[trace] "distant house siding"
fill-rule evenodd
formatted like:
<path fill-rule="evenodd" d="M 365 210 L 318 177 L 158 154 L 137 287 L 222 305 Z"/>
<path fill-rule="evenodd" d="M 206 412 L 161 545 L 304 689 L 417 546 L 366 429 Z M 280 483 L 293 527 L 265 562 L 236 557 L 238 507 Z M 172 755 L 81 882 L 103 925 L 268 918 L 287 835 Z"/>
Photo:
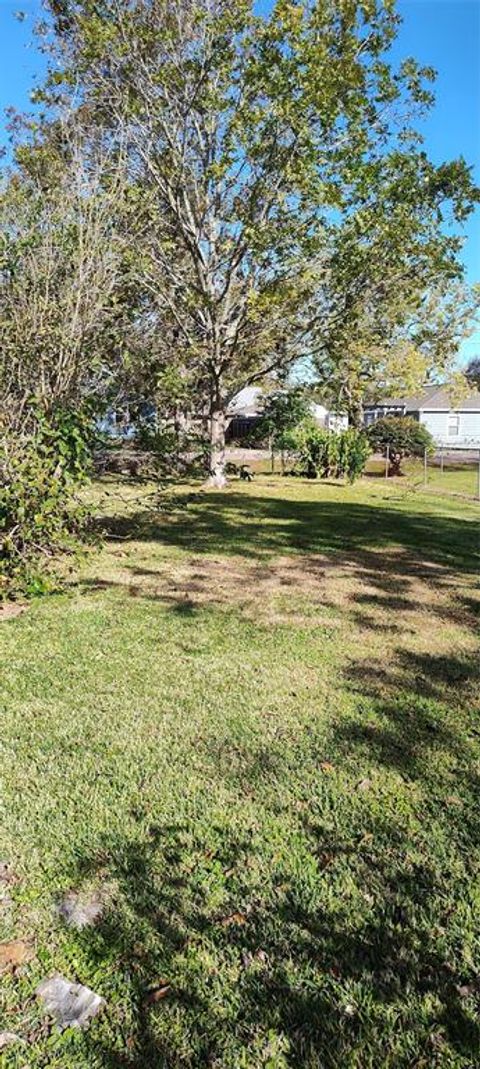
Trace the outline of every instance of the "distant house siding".
<path fill-rule="evenodd" d="M 421 422 L 430 432 L 435 442 L 442 446 L 480 448 L 480 391 L 474 391 L 465 398 L 457 410 L 450 407 L 452 402 L 447 388 L 441 385 L 425 386 L 422 392 L 414 397 L 406 398 L 387 398 L 375 404 L 365 405 L 365 425 L 369 424 L 382 416 L 404 414 Z"/>
<path fill-rule="evenodd" d="M 442 440 L 447 437 L 447 412 L 424 412 L 419 413 L 420 422 L 429 430 L 435 440 L 439 439 Z"/>
<path fill-rule="evenodd" d="M 327 412 L 325 418 L 325 427 L 329 430 L 337 432 L 340 432 L 348 429 L 348 416 L 334 414 L 336 413 Z"/>
<path fill-rule="evenodd" d="M 476 412 L 462 412 L 460 415 L 461 418 L 460 429 L 461 436 L 468 439 L 473 438 L 480 444 L 480 411 Z"/>
<path fill-rule="evenodd" d="M 480 447 L 480 411 L 457 411 L 453 410 L 446 412 L 424 411 L 420 413 L 420 420 L 428 429 L 437 443 L 454 445 L 467 444 Z"/>

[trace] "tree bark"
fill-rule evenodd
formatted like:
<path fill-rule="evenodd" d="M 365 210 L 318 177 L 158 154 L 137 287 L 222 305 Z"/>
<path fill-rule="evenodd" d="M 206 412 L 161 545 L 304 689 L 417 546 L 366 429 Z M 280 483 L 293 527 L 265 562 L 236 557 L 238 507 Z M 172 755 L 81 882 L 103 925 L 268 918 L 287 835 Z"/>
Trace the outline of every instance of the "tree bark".
<path fill-rule="evenodd" d="M 226 415 L 224 407 L 216 403 L 212 408 L 210 418 L 210 471 L 208 484 L 217 488 L 224 488 L 227 482 L 225 474 L 225 467 L 226 463 L 225 452 Z"/>
<path fill-rule="evenodd" d="M 359 431 L 364 429 L 364 411 L 362 401 L 353 401 L 348 408 L 348 418 L 349 426 Z"/>

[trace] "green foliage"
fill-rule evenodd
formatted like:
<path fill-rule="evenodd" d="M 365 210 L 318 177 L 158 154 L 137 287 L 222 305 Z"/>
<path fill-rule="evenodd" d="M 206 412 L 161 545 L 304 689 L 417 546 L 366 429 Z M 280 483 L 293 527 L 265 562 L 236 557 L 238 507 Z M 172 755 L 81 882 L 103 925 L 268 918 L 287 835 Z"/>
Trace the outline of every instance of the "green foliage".
<path fill-rule="evenodd" d="M 298 386 L 289 389 L 277 390 L 266 397 L 264 401 L 261 419 L 255 431 L 256 437 L 260 440 L 269 439 L 273 449 L 283 450 L 288 448 L 288 437 L 291 431 L 308 416 L 308 398 L 304 387 Z"/>
<path fill-rule="evenodd" d="M 74 410 L 90 396 L 103 401 L 112 384 L 119 360 L 120 311 L 123 307 L 121 244 L 117 229 L 120 176 L 111 176 L 103 162 L 96 160 L 94 150 L 71 130 L 56 130 L 57 140 L 63 141 L 61 152 L 51 131 L 52 145 L 48 144 L 49 130 L 43 132 L 45 152 L 49 147 L 53 157 L 46 172 L 30 174 L 24 160 L 17 158 L 18 168 L 0 188 L 0 269 L 3 275 L 0 290 L 0 315 L 2 342 L 0 354 L 0 412 L 6 412 L 8 425 L 23 430 L 24 414 L 35 396 L 45 413 L 58 413 L 60 408 Z M 40 161 L 30 145 L 31 163 Z"/>
<path fill-rule="evenodd" d="M 194 433 L 176 429 L 172 426 L 153 426 L 147 422 L 139 422 L 137 444 L 151 456 L 153 470 L 156 475 L 162 477 L 186 477 L 205 472 L 208 468 L 208 444 L 204 436 L 198 433 Z"/>
<path fill-rule="evenodd" d="M 336 435 L 339 441 L 339 465 L 340 473 L 347 477 L 348 481 L 352 483 L 363 474 L 370 452 L 369 443 L 365 433 L 354 428 L 350 428 Z"/>
<path fill-rule="evenodd" d="M 392 474 L 400 474 L 402 460 L 409 456 L 423 456 L 426 450 L 430 455 L 434 450 L 434 441 L 428 429 L 414 418 L 405 416 L 390 416 L 378 420 L 368 429 L 368 436 L 372 449 L 386 453 L 388 448 Z"/>
<path fill-rule="evenodd" d="M 62 410 L 48 420 L 38 412 L 35 430 L 24 436 L 5 431 L 2 435 L 0 458 L 0 598 L 22 592 L 29 594 L 41 593 L 49 587 L 48 562 L 59 551 L 74 550 L 78 539 L 87 531 L 88 511 L 75 499 L 75 489 L 86 479 L 89 469 L 91 425 L 88 415 Z"/>
<path fill-rule="evenodd" d="M 49 1 L 52 61 L 42 101 L 56 104 L 60 92 L 72 95 L 72 114 L 90 130 L 98 124 L 108 144 L 126 155 L 129 245 L 134 250 L 143 330 L 154 344 L 139 347 L 142 359 L 164 367 L 179 358 L 215 413 L 225 411 L 226 399 L 251 381 L 288 368 L 308 351 L 318 356 L 323 384 L 336 380 L 343 409 L 361 425 L 357 392 L 381 375 L 406 380 L 398 368 L 398 326 L 410 337 L 406 322 L 436 284 L 461 277 L 459 234 L 441 225 L 443 212 L 461 226 L 479 197 L 463 159 L 436 166 L 428 160 L 414 126 L 415 117 L 432 104 L 433 71 L 410 58 L 397 66 L 388 55 L 400 24 L 393 1 L 341 0 L 294 3 L 281 0 L 259 17 L 252 2 L 153 4 L 147 0 L 126 4 Z M 420 350 L 406 359 L 409 379 L 425 374 L 425 354 Z M 446 331 L 436 330 L 437 344 Z"/>
<path fill-rule="evenodd" d="M 290 446 L 298 452 L 298 464 L 300 472 L 308 478 L 347 478 L 351 484 L 363 473 L 370 451 L 367 435 L 353 428 L 340 432 L 331 431 L 320 427 L 312 420 L 307 419 L 290 436 Z"/>

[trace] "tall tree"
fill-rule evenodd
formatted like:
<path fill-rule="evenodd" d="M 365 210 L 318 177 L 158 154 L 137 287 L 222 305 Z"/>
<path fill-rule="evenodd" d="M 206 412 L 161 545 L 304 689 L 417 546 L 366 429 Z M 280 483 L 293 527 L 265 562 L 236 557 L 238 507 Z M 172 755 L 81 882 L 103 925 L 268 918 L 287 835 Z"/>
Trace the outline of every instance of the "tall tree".
<path fill-rule="evenodd" d="M 48 417 L 59 407 L 75 409 L 86 396 L 98 395 L 98 379 L 102 377 L 108 338 L 115 322 L 116 297 L 122 262 L 120 242 L 113 223 L 122 197 L 122 171 L 108 158 L 94 153 L 65 129 L 57 130 L 57 139 L 23 147 L 19 154 L 17 169 L 6 180 L 0 196 L 0 411 L 3 423 L 16 431 L 27 431 L 37 409 Z"/>
<path fill-rule="evenodd" d="M 162 323 L 175 321 L 185 362 L 208 386 L 211 432 L 211 476 L 218 486 L 224 482 L 225 411 L 230 397 L 241 387 L 293 362 L 312 348 L 321 334 L 338 234 L 360 207 L 373 205 L 384 192 L 387 178 L 397 194 L 440 186 L 461 212 L 472 193 L 466 165 L 435 170 L 415 148 L 410 126 L 411 110 L 430 103 L 426 83 L 433 75 L 409 59 L 395 72 L 384 59 L 399 24 L 392 0 L 318 0 L 312 3 L 278 0 L 268 17 L 256 17 L 248 0 L 174 0 L 168 5 L 159 0 L 48 0 L 53 19 L 55 63 L 47 92 L 51 99 L 72 91 L 83 124 L 102 128 L 110 145 L 119 139 L 126 149 L 132 193 L 149 207 L 144 227 L 135 229 L 140 268 L 162 345 L 172 345 Z M 368 246 L 368 229 L 358 244 Z"/>
<path fill-rule="evenodd" d="M 352 423 L 361 426 L 363 399 L 394 392 L 413 393 L 432 375 L 450 376 L 462 339 L 469 334 L 480 307 L 480 287 L 468 287 L 463 280 L 464 270 L 459 256 L 462 246 L 461 226 L 478 197 L 462 160 L 434 168 L 421 149 L 408 156 L 394 152 L 357 169 L 357 185 L 350 212 L 334 230 L 328 287 L 323 290 L 323 315 L 316 340 L 315 362 L 319 378 L 332 403 L 348 414 Z M 445 214 L 457 227 L 443 227 Z"/>

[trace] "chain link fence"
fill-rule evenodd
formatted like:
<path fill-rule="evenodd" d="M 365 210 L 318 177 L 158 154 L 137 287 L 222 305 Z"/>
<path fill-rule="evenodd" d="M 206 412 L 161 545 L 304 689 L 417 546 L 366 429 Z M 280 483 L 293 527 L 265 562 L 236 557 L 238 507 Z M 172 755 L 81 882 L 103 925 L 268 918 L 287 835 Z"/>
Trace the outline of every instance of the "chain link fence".
<path fill-rule="evenodd" d="M 429 454 L 426 450 L 424 457 L 404 463 L 405 474 L 413 481 L 416 487 L 436 492 L 467 497 L 480 501 L 480 448 L 454 448 L 447 446 L 438 448 L 434 454 Z M 385 480 L 391 478 L 389 455 L 377 462 L 377 474 L 379 465 L 383 464 Z"/>
<path fill-rule="evenodd" d="M 454 448 L 447 446 L 443 448 L 439 447 L 433 455 L 426 454 L 423 458 L 404 460 L 401 467 L 402 477 L 416 489 L 463 497 L 480 502 L 480 448 Z M 266 450 L 236 447 L 230 447 L 227 451 L 227 459 L 238 465 L 246 465 L 255 474 L 281 474 L 281 458 L 277 457 L 273 467 L 270 453 Z M 398 477 L 392 475 L 390 460 L 378 453 L 367 462 L 366 477 L 371 477 L 389 479 Z M 288 463 L 291 467 L 292 458 L 288 457 Z"/>

